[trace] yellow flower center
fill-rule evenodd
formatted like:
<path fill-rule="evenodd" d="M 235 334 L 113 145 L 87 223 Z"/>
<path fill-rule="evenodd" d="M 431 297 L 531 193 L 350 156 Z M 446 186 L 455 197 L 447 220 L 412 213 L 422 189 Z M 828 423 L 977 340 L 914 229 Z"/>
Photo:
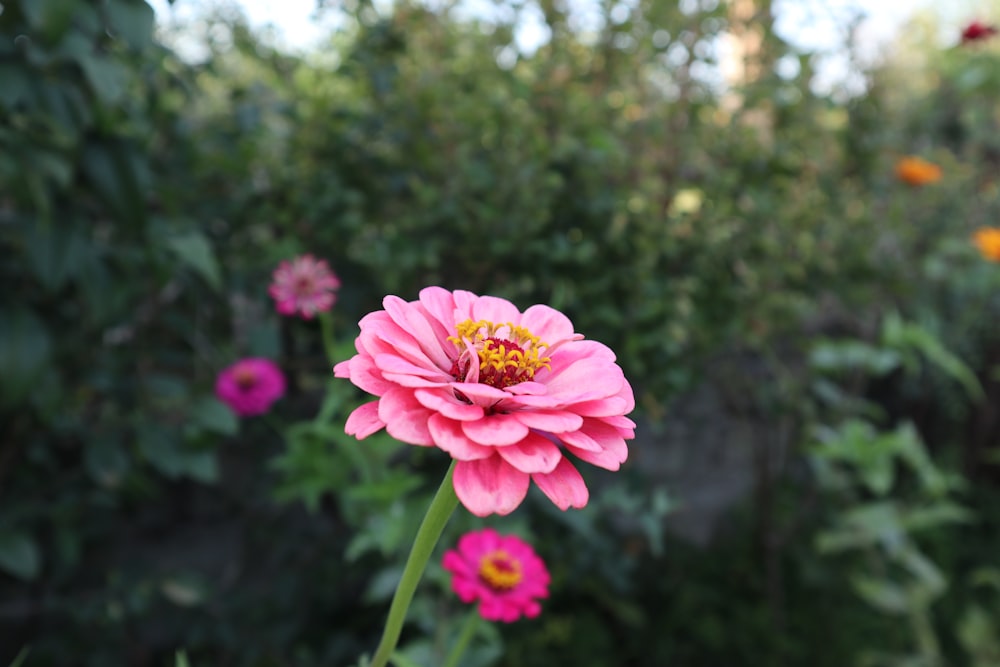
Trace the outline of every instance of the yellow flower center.
<path fill-rule="evenodd" d="M 487 554 L 481 558 L 478 574 L 483 581 L 496 591 L 509 591 L 522 581 L 521 563 L 505 551 L 497 550 Z"/>
<path fill-rule="evenodd" d="M 453 375 L 457 378 L 465 378 L 473 361 L 466 346 L 466 340 L 478 356 L 479 368 L 479 382 L 501 389 L 522 382 L 531 380 L 540 368 L 550 368 L 550 357 L 541 356 L 540 351 L 549 346 L 525 328 L 508 323 L 497 324 L 484 320 L 474 321 L 470 319 L 457 325 L 457 335 L 448 339 L 460 348 L 461 352 L 452 370 Z"/>

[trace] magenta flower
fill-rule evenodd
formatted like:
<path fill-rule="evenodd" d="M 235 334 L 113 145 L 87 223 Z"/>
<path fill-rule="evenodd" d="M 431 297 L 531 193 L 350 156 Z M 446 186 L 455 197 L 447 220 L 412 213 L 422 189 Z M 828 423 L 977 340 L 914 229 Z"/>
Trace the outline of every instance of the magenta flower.
<path fill-rule="evenodd" d="M 310 253 L 288 261 L 282 261 L 273 273 L 273 282 L 269 288 L 269 294 L 275 299 L 277 311 L 285 316 L 298 314 L 305 319 L 311 319 L 316 313 L 330 311 L 335 301 L 334 291 L 340 287 L 340 281 L 333 273 L 325 260 L 317 260 Z"/>
<path fill-rule="evenodd" d="M 626 439 L 634 438 L 635 423 L 624 416 L 634 409 L 633 392 L 609 347 L 583 339 L 566 316 L 545 305 L 534 305 L 522 313 L 511 303 L 499 298 L 431 287 L 421 290 L 418 301 L 407 302 L 393 295 L 383 299 L 384 310 L 370 313 L 361 320 L 355 356 L 334 366 L 334 372 L 379 398 L 356 409 L 347 419 L 346 432 L 362 439 L 384 427 L 393 438 L 415 445 L 439 447 L 458 461 L 454 470 L 454 490 L 465 507 L 478 516 L 510 513 L 525 499 L 530 479 L 561 509 L 585 507 L 589 494 L 581 475 L 564 453 L 609 470 L 617 470 L 627 457 Z"/>
<path fill-rule="evenodd" d="M 492 621 L 514 622 L 522 616 L 534 618 L 540 613 L 541 607 L 537 599 L 547 598 L 550 576 L 543 561 L 536 555 L 531 546 L 513 535 L 500 537 L 492 528 L 467 533 L 460 538 L 457 549 L 446 551 L 441 565 L 452 574 L 452 589 L 464 603 L 479 602 L 478 611 L 482 618 Z"/>
<path fill-rule="evenodd" d="M 247 358 L 237 362 L 224 370 L 217 377 L 215 391 L 218 398 L 229 406 L 238 416 L 252 416 L 266 413 L 274 402 L 284 395 L 286 384 L 284 375 L 276 363 L 264 358 Z"/>

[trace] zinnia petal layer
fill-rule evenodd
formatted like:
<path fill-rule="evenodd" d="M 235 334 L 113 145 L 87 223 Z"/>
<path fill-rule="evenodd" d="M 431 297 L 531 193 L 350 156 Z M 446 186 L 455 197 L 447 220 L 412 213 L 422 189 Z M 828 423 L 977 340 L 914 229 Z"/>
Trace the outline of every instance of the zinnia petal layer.
<path fill-rule="evenodd" d="M 460 501 L 475 515 L 508 514 L 524 500 L 531 479 L 556 505 L 564 509 L 585 506 L 589 495 L 580 473 L 565 456 L 569 455 L 613 471 L 627 459 L 626 440 L 633 438 L 635 424 L 625 416 L 635 408 L 634 394 L 612 351 L 599 342 L 584 340 L 564 314 L 546 305 L 533 305 L 522 313 L 514 304 L 501 298 L 431 287 L 421 290 L 418 300 L 409 302 L 391 295 L 382 301 L 385 309 L 368 314 L 360 321 L 355 356 L 334 366 L 335 376 L 346 378 L 378 399 L 361 407 L 348 419 L 347 432 L 362 439 L 383 427 L 395 438 L 414 445 L 438 447 L 458 461 L 453 478 Z"/>
<path fill-rule="evenodd" d="M 463 534 L 456 548 L 445 553 L 441 564 L 452 576 L 452 589 L 463 603 L 478 603 L 478 613 L 487 620 L 511 623 L 523 617 L 534 618 L 542 611 L 538 600 L 547 598 L 550 576 L 544 563 L 529 545 L 514 535 L 502 536 L 490 528 Z"/>

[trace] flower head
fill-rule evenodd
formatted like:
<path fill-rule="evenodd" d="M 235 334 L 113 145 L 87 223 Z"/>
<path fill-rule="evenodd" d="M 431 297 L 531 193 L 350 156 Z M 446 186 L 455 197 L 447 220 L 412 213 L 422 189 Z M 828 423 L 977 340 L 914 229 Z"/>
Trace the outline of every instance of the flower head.
<path fill-rule="evenodd" d="M 972 238 L 973 242 L 979 250 L 982 256 L 986 259 L 995 262 L 1000 262 L 1000 228 L 992 227 L 981 227 L 973 234 Z"/>
<path fill-rule="evenodd" d="M 941 179 L 942 173 L 941 168 L 935 164 L 918 157 L 912 156 L 907 156 L 898 161 L 895 169 L 897 177 L 902 181 L 912 186 L 921 186 L 937 182 Z"/>
<path fill-rule="evenodd" d="M 634 437 L 635 424 L 625 416 L 635 408 L 633 392 L 611 350 L 598 342 L 584 340 L 565 315 L 545 305 L 534 305 L 522 313 L 508 300 L 430 286 L 420 292 L 418 301 L 409 302 L 392 295 L 383 299 L 384 310 L 370 313 L 361 320 L 355 356 L 334 366 L 335 376 L 345 378 L 379 398 L 356 409 L 347 420 L 345 431 L 361 439 L 385 427 L 393 438 L 415 445 L 439 447 L 455 459 L 454 488 L 464 506 L 478 516 L 510 513 L 524 500 L 531 480 L 561 509 L 585 507 L 589 497 L 587 486 L 566 453 L 603 468 L 616 471 L 627 458 L 626 440 Z"/>
<path fill-rule="evenodd" d="M 987 25 L 975 19 L 965 27 L 961 33 L 961 42 L 964 44 L 971 42 L 984 40 L 998 33 L 997 27 L 991 25 Z"/>
<path fill-rule="evenodd" d="M 273 282 L 269 288 L 269 294 L 275 299 L 277 311 L 285 316 L 298 314 L 305 319 L 310 319 L 318 312 L 329 311 L 336 300 L 334 292 L 340 287 L 340 281 L 333 273 L 325 260 L 317 260 L 311 255 L 307 254 L 288 261 L 282 261 L 273 273 Z"/>
<path fill-rule="evenodd" d="M 460 538 L 457 549 L 446 552 L 441 565 L 452 574 L 452 589 L 464 603 L 479 602 L 478 610 L 483 619 L 509 623 L 518 620 L 522 615 L 532 619 L 540 613 L 541 607 L 537 600 L 548 597 L 549 574 L 543 561 L 536 555 L 531 546 L 513 535 L 500 536 L 491 528 L 467 533 Z"/>
<path fill-rule="evenodd" d="M 222 371 L 217 377 L 215 391 L 218 398 L 229 406 L 239 416 L 252 416 L 266 413 L 274 402 L 284 395 L 286 384 L 284 375 L 278 366 L 272 361 L 262 358 L 246 358 L 235 363 Z"/>

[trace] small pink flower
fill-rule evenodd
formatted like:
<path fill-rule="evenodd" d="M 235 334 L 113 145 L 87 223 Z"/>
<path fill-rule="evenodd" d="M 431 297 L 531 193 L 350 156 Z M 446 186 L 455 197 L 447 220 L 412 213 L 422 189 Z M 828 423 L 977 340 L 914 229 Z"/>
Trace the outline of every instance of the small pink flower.
<path fill-rule="evenodd" d="M 500 536 L 490 527 L 480 531 L 467 533 L 460 538 L 457 549 L 446 552 L 441 565 L 452 574 L 452 589 L 464 603 L 479 602 L 478 611 L 484 619 L 492 621 L 514 622 L 522 616 L 534 618 L 540 613 L 541 607 L 537 599 L 547 598 L 550 576 L 544 563 L 528 544 L 513 535 Z"/>
<path fill-rule="evenodd" d="M 288 261 L 282 261 L 273 273 L 273 282 L 269 288 L 269 294 L 275 299 L 277 311 L 285 316 L 298 314 L 305 319 L 311 319 L 316 313 L 330 311 L 335 301 L 334 291 L 340 287 L 340 281 L 333 273 L 325 260 L 317 260 L 310 253 Z"/>
<path fill-rule="evenodd" d="M 273 362 L 264 358 L 248 358 L 239 361 L 225 369 L 218 375 L 215 387 L 216 396 L 231 408 L 239 416 L 252 416 L 266 413 L 274 402 L 284 395 L 286 386 L 285 378 L 279 367 Z"/>
<path fill-rule="evenodd" d="M 626 439 L 634 438 L 635 423 L 624 416 L 635 408 L 633 393 L 611 349 L 597 342 L 584 340 L 566 316 L 545 305 L 534 305 L 522 313 L 509 300 L 431 287 L 421 290 L 418 301 L 407 302 L 393 295 L 383 299 L 384 310 L 370 313 L 361 320 L 355 356 L 334 366 L 335 376 L 345 378 L 379 398 L 356 409 L 347 419 L 346 432 L 361 439 L 385 427 L 393 438 L 415 445 L 439 447 L 457 460 L 453 487 L 464 506 L 478 516 L 510 513 L 524 500 L 531 480 L 561 509 L 585 507 L 590 496 L 582 477 L 565 453 L 609 470 L 617 470 L 627 457 Z"/>
<path fill-rule="evenodd" d="M 961 43 L 966 43 L 985 40 L 999 32 L 995 26 L 985 24 L 975 19 L 963 29 L 961 35 Z"/>

